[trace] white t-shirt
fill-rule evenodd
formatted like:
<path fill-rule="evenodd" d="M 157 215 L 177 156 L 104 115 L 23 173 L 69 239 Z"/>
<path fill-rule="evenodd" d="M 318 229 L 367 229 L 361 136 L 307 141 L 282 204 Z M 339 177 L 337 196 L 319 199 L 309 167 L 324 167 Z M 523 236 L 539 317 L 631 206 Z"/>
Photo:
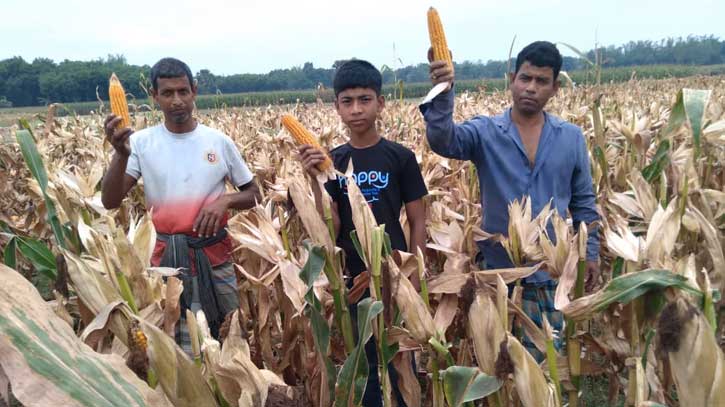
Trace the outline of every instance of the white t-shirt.
<path fill-rule="evenodd" d="M 172 133 L 166 129 L 164 123 L 133 133 L 130 138 L 131 152 L 125 172 L 136 179 L 143 177 L 146 204 L 149 209 L 153 208 L 153 221 L 157 231 L 161 233 L 192 233 L 192 227 L 198 213 L 203 206 L 214 201 L 225 193 L 225 181 L 229 180 L 234 186 L 242 186 L 252 181 L 253 176 L 231 139 L 219 131 L 200 124 L 192 132 L 180 134 Z"/>

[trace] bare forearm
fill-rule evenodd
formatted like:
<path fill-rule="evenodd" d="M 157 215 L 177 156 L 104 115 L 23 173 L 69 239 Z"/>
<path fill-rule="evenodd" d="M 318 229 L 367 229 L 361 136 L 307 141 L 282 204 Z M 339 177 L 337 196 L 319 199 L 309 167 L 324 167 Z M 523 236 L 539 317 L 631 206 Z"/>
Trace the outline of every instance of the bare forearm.
<path fill-rule="evenodd" d="M 238 192 L 226 194 L 222 198 L 226 200 L 228 208 L 238 209 L 242 210 L 251 208 L 261 201 L 261 195 L 255 183 L 251 181 L 250 185 Z"/>
<path fill-rule="evenodd" d="M 102 202 L 105 208 L 110 209 L 119 207 L 125 195 L 124 184 L 124 179 L 126 168 L 128 161 L 128 157 L 117 153 L 114 153 L 110 164 L 107 173 L 104 175 L 102 185 Z"/>
<path fill-rule="evenodd" d="M 410 243 L 409 252 L 413 254 L 417 255 L 419 248 L 421 253 L 425 253 L 426 236 L 425 223 L 421 221 L 410 223 Z M 420 281 L 417 271 L 410 276 L 411 282 L 416 290 L 420 290 Z"/>
<path fill-rule="evenodd" d="M 425 226 L 424 222 L 410 223 L 410 242 L 409 253 L 417 254 L 418 247 L 422 252 L 425 252 L 426 238 L 426 233 Z"/>

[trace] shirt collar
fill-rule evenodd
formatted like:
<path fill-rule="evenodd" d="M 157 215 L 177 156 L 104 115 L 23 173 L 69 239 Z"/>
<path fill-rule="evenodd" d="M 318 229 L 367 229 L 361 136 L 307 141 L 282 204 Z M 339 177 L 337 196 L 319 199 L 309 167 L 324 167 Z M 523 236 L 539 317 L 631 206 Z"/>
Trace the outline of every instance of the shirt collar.
<path fill-rule="evenodd" d="M 493 120 L 496 125 L 504 131 L 508 131 L 512 123 L 511 114 L 511 108 L 508 108 L 500 115 L 494 117 Z M 564 124 L 564 120 L 560 118 L 550 114 L 544 111 L 545 121 L 545 125 L 548 124 L 553 127 L 560 127 Z"/>

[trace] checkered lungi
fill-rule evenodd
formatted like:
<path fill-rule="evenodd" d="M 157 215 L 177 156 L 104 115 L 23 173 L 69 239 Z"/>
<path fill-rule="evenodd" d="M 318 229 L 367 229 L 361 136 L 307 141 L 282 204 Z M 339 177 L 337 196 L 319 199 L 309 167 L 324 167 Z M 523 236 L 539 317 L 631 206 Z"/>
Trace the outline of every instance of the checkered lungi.
<path fill-rule="evenodd" d="M 554 343 L 557 350 L 561 349 L 564 320 L 562 313 L 555 309 L 554 301 L 557 284 L 554 280 L 537 283 L 522 283 L 522 308 L 526 315 L 530 317 L 539 328 L 543 328 L 543 318 L 546 317 L 556 335 Z M 535 345 L 525 333 L 522 340 L 522 344 L 539 363 L 546 359 L 546 355 L 537 349 Z"/>
<path fill-rule="evenodd" d="M 218 305 L 223 316 L 239 307 L 239 299 L 237 291 L 237 282 L 233 264 L 229 262 L 212 268 L 212 280 Z M 185 315 L 182 313 L 175 329 L 175 342 L 191 357 L 193 357 L 191 345 L 191 341 Z M 195 275 L 192 280 L 192 285 L 193 289 L 191 309 L 194 314 L 201 309 L 201 304 L 199 296 L 199 286 L 197 277 Z"/>

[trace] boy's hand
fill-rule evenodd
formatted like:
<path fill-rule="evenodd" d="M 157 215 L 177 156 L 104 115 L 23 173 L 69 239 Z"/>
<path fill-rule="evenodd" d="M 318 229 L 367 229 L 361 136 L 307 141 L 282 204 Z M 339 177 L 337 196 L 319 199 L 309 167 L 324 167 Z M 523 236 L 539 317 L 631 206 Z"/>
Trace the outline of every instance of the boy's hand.
<path fill-rule="evenodd" d="M 113 146 L 117 153 L 127 158 L 131 153 L 129 138 L 134 132 L 130 127 L 118 129 L 115 127 L 121 122 L 122 118 L 113 114 L 109 114 L 104 121 L 104 132 L 109 143 Z"/>
<path fill-rule="evenodd" d="M 454 79 L 454 70 L 444 61 L 433 61 L 433 50 L 431 46 L 428 51 L 428 58 L 430 65 L 429 69 L 431 81 L 434 86 L 440 83 L 444 82 L 448 82 L 449 84 L 445 91 L 446 92 L 450 90 Z"/>
<path fill-rule="evenodd" d="M 317 165 L 325 161 L 326 155 L 322 150 L 309 145 L 301 145 L 298 149 L 299 153 L 297 157 L 302 164 L 306 172 L 314 178 L 322 172 L 317 167 Z"/>

